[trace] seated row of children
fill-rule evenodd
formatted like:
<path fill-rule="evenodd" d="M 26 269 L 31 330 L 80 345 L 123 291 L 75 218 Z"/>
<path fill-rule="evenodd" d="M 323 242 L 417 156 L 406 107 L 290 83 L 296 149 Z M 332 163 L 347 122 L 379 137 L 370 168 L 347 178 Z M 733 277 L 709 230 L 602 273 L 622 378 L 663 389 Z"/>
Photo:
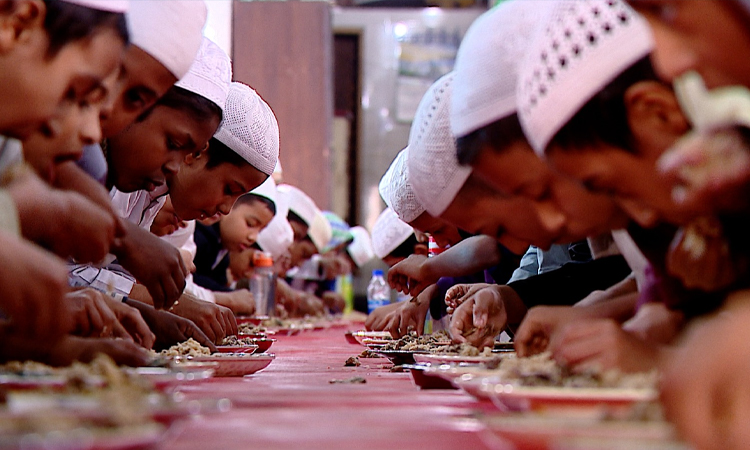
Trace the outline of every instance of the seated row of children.
<path fill-rule="evenodd" d="M 396 158 L 381 182 L 380 193 L 388 207 L 373 230 L 374 246 L 391 266 L 388 276 L 391 285 L 417 300 L 379 308 L 368 319 L 368 326 L 400 336 L 412 331 L 421 333 L 428 308 L 435 318 L 448 313 L 452 340 L 490 347 L 502 330 L 513 336 L 520 357 L 548 351 L 557 362 L 575 371 L 618 369 L 624 371 L 662 370 L 662 404 L 682 435 L 698 448 L 747 448 L 748 432 L 743 418 L 750 412 L 746 383 L 741 381 L 750 371 L 745 321 L 749 316 L 747 222 L 750 167 L 747 114 L 750 109 L 750 70 L 745 58 L 750 52 L 750 3 L 737 0 L 698 2 L 634 0 L 529 1 L 511 0 L 492 9 L 473 23 L 460 46 L 454 70 L 437 81 L 422 99 L 411 129 L 408 145 Z M 430 234 L 446 251 L 429 259 L 413 248 L 415 230 Z M 382 236 L 396 237 L 396 245 L 377 245 Z"/>

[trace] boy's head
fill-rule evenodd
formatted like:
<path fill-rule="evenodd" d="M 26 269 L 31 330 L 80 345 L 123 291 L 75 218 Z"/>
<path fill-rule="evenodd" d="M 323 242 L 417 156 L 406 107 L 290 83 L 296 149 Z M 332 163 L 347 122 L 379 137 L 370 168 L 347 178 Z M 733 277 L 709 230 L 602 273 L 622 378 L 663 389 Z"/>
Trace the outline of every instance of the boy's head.
<path fill-rule="evenodd" d="M 346 248 L 346 253 L 356 267 L 361 267 L 373 259 L 375 256 L 372 240 L 366 229 L 360 226 L 356 226 L 349 229 L 353 238 L 350 244 Z"/>
<path fill-rule="evenodd" d="M 294 241 L 294 232 L 287 218 L 289 211 L 288 202 L 284 195 L 280 194 L 277 189 L 275 202 L 276 208 L 276 213 L 271 221 L 259 234 L 257 240 L 257 245 L 264 251 L 270 253 L 274 261 L 278 261 L 288 254 L 288 250 Z"/>
<path fill-rule="evenodd" d="M 227 215 L 239 196 L 261 185 L 271 174 L 279 156 L 279 131 L 276 119 L 269 105 L 250 87 L 241 83 L 233 82 L 230 87 L 223 120 L 219 129 L 210 141 L 207 149 L 188 154 L 183 160 L 181 170 L 167 180 L 174 207 L 178 215 L 186 220 L 212 216 L 218 213 Z"/>
<path fill-rule="evenodd" d="M 274 181 L 269 177 L 267 181 L 251 192 L 240 196 L 232 208 L 231 212 L 222 218 L 219 226 L 222 245 L 230 251 L 241 252 L 249 248 L 257 241 L 259 233 L 270 223 L 276 212 L 275 195 L 276 189 Z"/>
<path fill-rule="evenodd" d="M 48 122 L 57 115 L 64 115 L 92 97 L 98 96 L 105 78 L 119 66 L 124 48 L 129 39 L 123 13 L 127 4 L 122 2 L 72 2 L 60 0 L 5 0 L 0 3 L 0 91 L 3 100 L 0 109 L 0 133 L 22 139 L 46 126 L 46 133 L 55 133 Z"/>
<path fill-rule="evenodd" d="M 285 184 L 278 187 L 278 191 L 287 203 L 289 210 L 287 219 L 294 232 L 294 243 L 290 251 L 295 255 L 301 258 L 299 262 L 325 250 L 332 237 L 332 230 L 330 224 L 312 199 L 300 189 L 290 185 Z"/>
<path fill-rule="evenodd" d="M 670 81 L 688 71 L 695 70 L 699 72 L 709 87 L 740 84 L 750 87 L 750 60 L 745 56 L 750 54 L 750 28 L 747 23 L 750 18 L 750 6 L 746 0 L 724 0 L 689 2 L 678 0 L 629 0 L 630 5 L 647 19 L 653 31 L 655 43 L 652 59 L 655 69 L 663 79 Z"/>
<path fill-rule="evenodd" d="M 132 123 L 159 99 L 179 80 L 187 74 L 196 57 L 202 41 L 201 33 L 206 20 L 207 12 L 205 3 L 201 0 L 171 0 L 169 1 L 132 1 L 127 17 L 128 27 L 131 33 L 131 45 L 125 50 L 120 73 L 112 93 L 108 98 L 101 115 L 104 138 L 117 135 Z"/>
<path fill-rule="evenodd" d="M 386 208 L 378 217 L 372 229 L 372 244 L 375 256 L 384 261 L 387 265 L 392 266 L 405 259 L 413 254 L 420 254 L 427 255 L 428 251 L 427 245 L 423 243 L 419 243 L 415 235 L 413 228 L 401 220 L 391 208 Z"/>
<path fill-rule="evenodd" d="M 416 229 L 433 236 L 437 244 L 442 248 L 454 245 L 462 239 L 456 227 L 430 214 L 418 200 L 409 179 L 408 161 L 409 157 L 408 147 L 398 154 L 382 178 L 379 185 L 379 191 L 388 208 L 397 215 L 399 219 Z"/>
<path fill-rule="evenodd" d="M 543 155 L 545 151 L 549 162 L 555 169 L 577 180 L 591 191 L 612 195 L 628 214 L 642 225 L 651 227 L 659 219 L 680 221 L 671 198 L 671 187 L 668 181 L 656 171 L 656 159 L 689 128 L 671 89 L 658 81 L 648 59 L 652 46 L 649 30 L 644 20 L 625 5 L 617 2 L 577 2 L 571 5 L 555 7 L 548 32 L 541 34 L 532 46 L 528 63 L 522 70 L 519 83 L 519 97 L 521 122 L 534 149 Z M 555 44 L 572 24 L 578 24 L 582 19 L 588 28 L 571 42 L 570 50 L 550 59 Z M 538 78 L 536 74 L 554 71 L 554 77 Z"/>

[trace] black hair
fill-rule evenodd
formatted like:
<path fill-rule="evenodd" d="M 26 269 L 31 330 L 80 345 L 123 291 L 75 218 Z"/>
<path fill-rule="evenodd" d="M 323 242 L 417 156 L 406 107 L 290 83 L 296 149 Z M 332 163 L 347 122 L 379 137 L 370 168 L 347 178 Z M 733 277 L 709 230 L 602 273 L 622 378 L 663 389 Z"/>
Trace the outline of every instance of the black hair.
<path fill-rule="evenodd" d="M 187 112 L 196 120 L 202 122 L 217 119 L 221 121 L 223 113 L 220 107 L 206 98 L 200 95 L 177 86 L 172 86 L 152 107 L 148 109 L 139 116 L 136 121 L 139 122 L 146 120 L 153 110 L 159 107 L 166 107 Z"/>
<path fill-rule="evenodd" d="M 309 224 L 297 214 L 291 210 L 289 210 L 288 213 L 287 220 L 290 221 L 294 221 L 299 223 L 305 226 L 305 227 L 309 227 Z"/>
<path fill-rule="evenodd" d="M 461 165 L 472 165 L 480 151 L 487 146 L 494 151 L 501 152 L 511 144 L 521 139 L 526 139 L 516 112 L 514 114 L 500 119 L 457 139 L 457 156 L 458 160 Z"/>
<path fill-rule="evenodd" d="M 72 42 L 90 37 L 102 28 L 111 28 L 123 41 L 127 46 L 129 42 L 129 35 L 124 14 L 99 10 L 66 2 L 61 0 L 44 0 L 46 11 L 44 22 L 44 27 L 49 37 L 49 45 L 46 56 L 51 59 L 66 45 Z"/>
<path fill-rule="evenodd" d="M 274 202 L 269 199 L 269 198 L 252 193 L 246 193 L 239 197 L 235 204 L 238 205 L 260 203 L 267 207 L 271 212 L 274 216 L 276 213 L 276 206 Z"/>
<path fill-rule="evenodd" d="M 563 149 L 574 149 L 605 143 L 631 152 L 633 145 L 633 137 L 629 124 L 627 110 L 624 99 L 627 90 L 636 83 L 644 81 L 660 81 L 650 61 L 650 56 L 646 56 L 632 65 L 606 86 L 582 107 L 570 121 L 553 137 L 552 142 Z"/>
<path fill-rule="evenodd" d="M 406 258 L 413 254 L 414 254 L 416 245 L 419 243 L 417 240 L 416 236 L 413 232 L 405 241 L 401 243 L 398 247 L 388 254 L 388 256 L 396 258 Z"/>
<path fill-rule="evenodd" d="M 218 165 L 226 163 L 231 164 L 237 167 L 244 167 L 250 164 L 242 157 L 242 156 L 215 138 L 210 138 L 207 154 L 208 160 L 206 166 L 207 169 L 212 169 L 218 166 Z"/>

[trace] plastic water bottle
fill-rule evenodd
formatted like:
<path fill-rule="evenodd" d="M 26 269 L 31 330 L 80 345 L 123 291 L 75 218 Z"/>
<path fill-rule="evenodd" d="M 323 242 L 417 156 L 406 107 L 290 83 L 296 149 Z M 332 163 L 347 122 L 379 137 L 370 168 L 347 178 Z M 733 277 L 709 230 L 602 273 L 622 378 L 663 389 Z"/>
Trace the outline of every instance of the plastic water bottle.
<path fill-rule="evenodd" d="M 383 274 L 383 270 L 373 270 L 373 275 L 367 289 L 367 295 L 368 313 L 371 313 L 375 309 L 390 303 L 390 289 L 385 280 Z"/>
<path fill-rule="evenodd" d="M 250 280 L 250 290 L 253 295 L 256 307 L 256 315 L 263 315 L 270 316 L 274 315 L 275 309 L 275 286 L 276 276 L 273 269 L 273 260 L 269 253 L 258 251 L 253 256 L 254 273 Z"/>

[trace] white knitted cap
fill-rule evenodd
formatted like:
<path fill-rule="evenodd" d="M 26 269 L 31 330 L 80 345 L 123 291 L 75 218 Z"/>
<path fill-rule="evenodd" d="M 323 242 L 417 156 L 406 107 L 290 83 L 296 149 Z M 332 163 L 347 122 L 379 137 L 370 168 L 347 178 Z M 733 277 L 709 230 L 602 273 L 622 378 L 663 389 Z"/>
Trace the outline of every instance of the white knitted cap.
<path fill-rule="evenodd" d="M 289 209 L 285 196 L 281 195 L 276 195 L 276 213 L 273 218 L 265 228 L 260 232 L 256 241 L 262 250 L 270 253 L 273 259 L 277 259 L 285 253 L 294 241 L 294 233 L 292 228 L 287 219 Z"/>
<path fill-rule="evenodd" d="M 409 181 L 408 168 L 407 164 L 409 149 L 407 147 L 398 154 L 382 178 L 379 184 L 379 192 L 387 206 L 393 210 L 401 220 L 408 223 L 414 220 L 422 214 L 425 210 L 416 197 Z"/>
<path fill-rule="evenodd" d="M 206 98 L 214 103 L 224 111 L 232 79 L 232 70 L 230 58 L 219 46 L 204 36 L 197 55 L 187 74 L 175 84 L 177 86 Z"/>
<path fill-rule="evenodd" d="M 127 13 L 127 18 L 131 44 L 135 45 L 149 54 L 162 64 L 178 79 L 182 78 L 188 71 L 193 62 L 201 44 L 202 36 L 202 30 L 206 21 L 207 9 L 203 0 L 171 0 L 167 1 L 149 0 L 138 0 L 130 2 L 130 7 Z"/>
<path fill-rule="evenodd" d="M 349 229 L 349 231 L 353 237 L 353 241 L 347 246 L 347 250 L 352 259 L 358 267 L 361 267 L 375 257 L 372 241 L 369 234 L 366 229 L 360 226 L 356 226 Z"/>
<path fill-rule="evenodd" d="M 130 2 L 127 0 L 63 0 L 64 2 L 98 10 L 116 13 L 124 13 L 128 11 Z"/>
<path fill-rule="evenodd" d="M 378 217 L 372 229 L 372 243 L 375 254 L 378 258 L 382 259 L 388 255 L 397 248 L 413 234 L 413 228 L 399 218 L 391 208 L 386 208 Z"/>
<path fill-rule="evenodd" d="M 300 189 L 294 186 L 286 184 L 280 184 L 277 188 L 278 193 L 285 197 L 289 210 L 293 212 L 303 220 L 310 227 L 317 215 L 323 215 L 313 200 L 305 193 Z"/>
<path fill-rule="evenodd" d="M 518 0 L 504 2 L 480 16 L 470 27 L 462 40 L 456 59 L 451 111 L 451 128 L 454 136 L 461 137 L 516 112 L 516 85 L 519 62 L 526 53 L 534 32 L 552 3 L 548 0 Z"/>
<path fill-rule="evenodd" d="M 264 182 L 249 192 L 252 194 L 266 198 L 274 203 L 278 210 L 277 199 L 277 190 L 276 185 L 272 177 L 268 177 Z"/>
<path fill-rule="evenodd" d="M 519 117 L 525 133 L 533 148 L 541 155 L 557 132 L 598 92 L 630 66 L 650 53 L 653 47 L 653 39 L 646 21 L 621 0 L 576 0 L 558 2 L 552 7 L 545 24 L 539 31 L 519 71 L 518 92 L 518 107 Z"/>
<path fill-rule="evenodd" d="M 332 237 L 332 229 L 330 223 L 319 210 L 308 227 L 308 235 L 317 248 L 319 252 L 323 252 L 330 241 Z"/>
<path fill-rule="evenodd" d="M 418 106 L 409 136 L 408 171 L 409 180 L 416 198 L 428 213 L 436 217 L 440 216 L 455 198 L 471 172 L 471 168 L 459 165 L 457 158 L 455 141 L 451 132 L 450 117 L 451 94 L 453 86 L 454 74 L 450 73 L 441 78 L 430 87 Z"/>
<path fill-rule="evenodd" d="M 254 167 L 267 175 L 271 175 L 276 165 L 279 154 L 279 129 L 274 113 L 266 102 L 250 86 L 232 81 L 227 99 L 223 119 L 214 137 L 241 156 Z"/>

